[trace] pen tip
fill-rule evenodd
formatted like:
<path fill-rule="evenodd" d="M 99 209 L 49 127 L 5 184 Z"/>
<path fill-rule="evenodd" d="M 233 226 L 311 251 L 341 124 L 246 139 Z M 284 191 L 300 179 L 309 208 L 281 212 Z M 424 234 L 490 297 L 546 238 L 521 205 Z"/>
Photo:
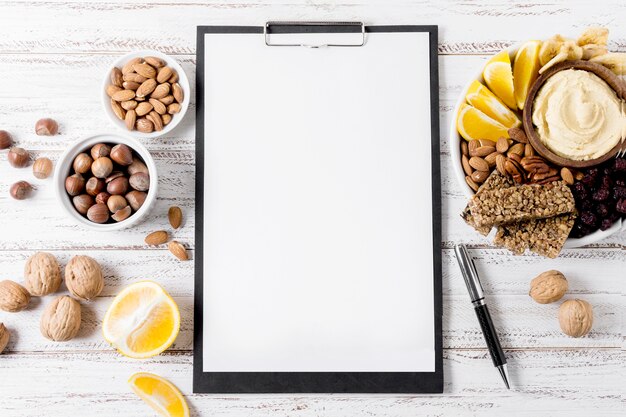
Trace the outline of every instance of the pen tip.
<path fill-rule="evenodd" d="M 509 389 L 510 391 L 510 386 L 506 369 L 506 365 L 497 366 L 505 385 L 508 391 Z"/>

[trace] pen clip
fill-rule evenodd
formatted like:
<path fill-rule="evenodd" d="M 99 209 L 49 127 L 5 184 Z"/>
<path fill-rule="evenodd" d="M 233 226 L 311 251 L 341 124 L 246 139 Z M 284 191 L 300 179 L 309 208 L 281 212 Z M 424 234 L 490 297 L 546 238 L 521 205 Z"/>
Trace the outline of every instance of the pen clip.
<path fill-rule="evenodd" d="M 457 244 L 455 247 L 456 256 L 472 302 L 480 301 L 484 298 L 483 290 L 474 261 L 469 254 L 466 247 L 461 244 Z"/>

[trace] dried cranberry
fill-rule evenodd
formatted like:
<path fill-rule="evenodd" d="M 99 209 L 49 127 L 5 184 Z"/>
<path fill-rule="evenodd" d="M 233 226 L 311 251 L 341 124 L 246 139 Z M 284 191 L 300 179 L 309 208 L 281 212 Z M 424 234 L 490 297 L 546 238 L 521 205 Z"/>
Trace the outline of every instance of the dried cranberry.
<path fill-rule="evenodd" d="M 622 158 L 617 158 L 619 159 L 615 159 L 614 165 L 614 169 L 617 171 L 626 171 L 626 159 Z"/>
<path fill-rule="evenodd" d="M 598 201 L 604 201 L 610 197 L 610 192 L 608 188 L 601 188 L 594 192 L 592 196 L 593 200 Z"/>
<path fill-rule="evenodd" d="M 580 202 L 580 208 L 584 211 L 592 211 L 594 208 L 594 206 L 591 200 L 589 200 L 585 199 Z"/>
<path fill-rule="evenodd" d="M 623 187 L 626 186 L 626 180 L 624 179 L 616 179 L 615 182 L 616 185 L 619 186 Z"/>
<path fill-rule="evenodd" d="M 582 200 L 586 199 L 588 197 L 588 193 L 586 188 L 584 184 L 582 182 L 578 182 L 574 184 L 573 191 L 578 200 Z"/>
<path fill-rule="evenodd" d="M 592 187 L 595 183 L 596 178 L 597 177 L 587 174 L 582 178 L 581 182 L 585 185 L 589 187 Z"/>
<path fill-rule="evenodd" d="M 602 203 L 599 203 L 596 207 L 596 213 L 602 218 L 603 218 L 607 217 L 610 213 L 609 208 L 606 204 Z"/>
<path fill-rule="evenodd" d="M 600 226 L 600 230 L 604 231 L 605 230 L 609 229 L 614 223 L 612 220 L 607 218 L 608 219 L 603 219 Z"/>
<path fill-rule="evenodd" d="M 613 182 L 610 176 L 606 175 L 601 178 L 600 185 L 601 188 L 611 188 Z"/>
<path fill-rule="evenodd" d="M 584 224 L 588 226 L 593 226 L 595 225 L 597 221 L 597 217 L 593 212 L 589 211 L 583 211 L 580 217 L 581 222 Z"/>
<path fill-rule="evenodd" d="M 626 186 L 616 186 L 613 190 L 613 194 L 615 198 L 619 199 L 622 198 L 626 198 Z"/>
<path fill-rule="evenodd" d="M 626 198 L 623 198 L 619 200 L 616 206 L 616 210 L 621 213 L 626 214 Z"/>

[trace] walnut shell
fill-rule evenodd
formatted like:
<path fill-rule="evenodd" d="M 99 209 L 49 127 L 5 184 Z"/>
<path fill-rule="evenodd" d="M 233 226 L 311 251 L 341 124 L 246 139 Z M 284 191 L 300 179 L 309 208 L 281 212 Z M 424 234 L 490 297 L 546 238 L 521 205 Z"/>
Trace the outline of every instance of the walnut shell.
<path fill-rule="evenodd" d="M 593 322 L 593 313 L 592 306 L 584 300 L 575 299 L 566 301 L 560 306 L 558 316 L 561 329 L 566 334 L 573 337 L 581 337 L 585 335 L 591 330 Z"/>
<path fill-rule="evenodd" d="M 0 309 L 9 312 L 17 312 L 25 309 L 29 304 L 31 296 L 29 292 L 23 286 L 13 281 L 5 280 L 0 282 Z"/>
<path fill-rule="evenodd" d="M 3 323 L 0 323 L 0 354 L 3 352 L 7 345 L 10 337 L 10 333 Z"/>
<path fill-rule="evenodd" d="M 25 265 L 24 272 L 24 280 L 26 289 L 34 296 L 44 296 L 56 292 L 59 288 L 62 282 L 61 273 L 61 269 L 56 259 L 52 254 L 43 252 L 37 252 L 28 259 Z"/>
<path fill-rule="evenodd" d="M 567 280 L 563 274 L 556 270 L 548 270 L 550 271 L 543 272 L 531 281 L 529 294 L 537 303 L 544 304 L 552 303 L 561 299 L 568 289 L 568 284 Z"/>
<path fill-rule="evenodd" d="M 79 302 L 68 296 L 60 296 L 53 300 L 45 309 L 40 322 L 40 330 L 43 336 L 54 341 L 67 341 L 75 337 L 80 329 L 81 321 L 81 308 Z"/>
<path fill-rule="evenodd" d="M 89 256 L 75 256 L 69 262 L 66 267 L 65 274 L 65 282 L 68 289 L 72 295 L 81 300 L 90 300 L 98 296 L 102 291 L 104 284 L 103 275 L 99 263 Z"/>

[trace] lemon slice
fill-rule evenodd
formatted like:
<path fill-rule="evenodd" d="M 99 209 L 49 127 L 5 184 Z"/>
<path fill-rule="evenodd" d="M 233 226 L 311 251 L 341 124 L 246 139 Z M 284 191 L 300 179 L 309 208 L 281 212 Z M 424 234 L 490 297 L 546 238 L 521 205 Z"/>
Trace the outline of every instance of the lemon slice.
<path fill-rule="evenodd" d="M 505 126 L 493 119 L 474 107 L 466 104 L 462 104 L 459 110 L 457 121 L 457 129 L 460 135 L 466 140 L 481 139 L 488 139 L 495 142 L 501 137 L 508 137 L 508 130 Z"/>
<path fill-rule="evenodd" d="M 483 71 L 483 77 L 489 89 L 509 107 L 515 110 L 517 108 L 514 91 L 513 75 L 509 56 L 506 50 L 497 54 L 488 61 Z"/>
<path fill-rule="evenodd" d="M 515 113 L 512 111 L 503 103 L 486 87 L 476 80 L 471 83 L 466 96 L 467 102 L 493 119 L 499 122 L 509 128 L 521 126 L 521 122 Z"/>
<path fill-rule="evenodd" d="M 133 284 L 124 289 L 120 294 L 116 296 L 105 315 L 103 323 L 103 334 L 105 339 L 124 355 L 133 358 L 148 358 L 159 354 L 171 346 L 178 334 L 180 326 L 180 315 L 178 307 L 174 301 L 161 286 L 153 282 L 146 281 Z"/>
<path fill-rule="evenodd" d="M 131 376 L 128 381 L 131 388 L 139 397 L 163 417 L 189 417 L 189 408 L 182 394 L 172 383 L 157 375 L 143 372 L 139 372 Z"/>
<path fill-rule="evenodd" d="M 528 41 L 520 47 L 516 55 L 513 66 L 513 76 L 515 100 L 519 109 L 523 109 L 528 92 L 538 76 L 540 67 L 539 58 L 539 53 L 541 46 L 541 41 Z"/>

